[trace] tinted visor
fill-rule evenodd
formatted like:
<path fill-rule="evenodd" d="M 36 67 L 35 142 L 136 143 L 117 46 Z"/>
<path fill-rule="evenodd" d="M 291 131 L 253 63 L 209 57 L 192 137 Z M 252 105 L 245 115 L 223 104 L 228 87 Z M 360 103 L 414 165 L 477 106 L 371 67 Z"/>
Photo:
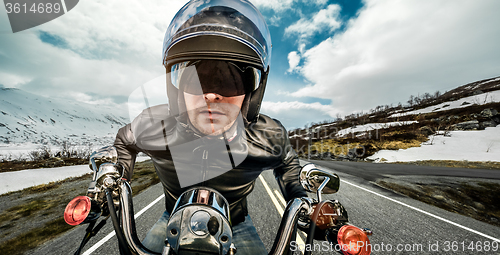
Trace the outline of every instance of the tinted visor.
<path fill-rule="evenodd" d="M 190 94 L 199 95 L 210 93 L 214 93 L 226 97 L 238 96 L 247 94 L 257 89 L 261 78 L 261 71 L 258 69 L 249 65 L 236 62 L 217 60 L 198 60 L 196 61 L 188 61 L 175 64 L 170 68 L 170 78 L 173 85 L 180 90 Z"/>

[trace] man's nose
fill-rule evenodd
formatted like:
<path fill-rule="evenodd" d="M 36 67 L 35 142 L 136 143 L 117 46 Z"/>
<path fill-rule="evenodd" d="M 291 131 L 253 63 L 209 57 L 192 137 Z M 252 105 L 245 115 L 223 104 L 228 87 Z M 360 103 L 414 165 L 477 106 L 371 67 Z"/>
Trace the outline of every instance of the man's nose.
<path fill-rule="evenodd" d="M 207 102 L 209 102 L 220 101 L 222 98 L 222 96 L 218 94 L 214 93 L 208 93 L 204 94 L 204 97 Z"/>

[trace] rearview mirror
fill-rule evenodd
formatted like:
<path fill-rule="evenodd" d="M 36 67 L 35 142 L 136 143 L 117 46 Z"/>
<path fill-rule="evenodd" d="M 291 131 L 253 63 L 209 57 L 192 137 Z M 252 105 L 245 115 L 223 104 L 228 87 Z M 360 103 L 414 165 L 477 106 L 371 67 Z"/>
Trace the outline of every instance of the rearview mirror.
<path fill-rule="evenodd" d="M 299 180 L 303 188 L 307 191 L 315 193 L 319 191 L 324 194 L 329 194 L 336 193 L 339 189 L 340 181 L 339 176 L 327 170 L 318 169 L 314 164 L 310 163 L 303 166 L 300 173 Z"/>
<path fill-rule="evenodd" d="M 107 146 L 99 149 L 92 153 L 89 160 L 89 166 L 94 172 L 98 171 L 101 164 L 105 163 L 109 163 L 116 164 L 117 162 L 118 157 L 116 149 L 114 146 Z"/>

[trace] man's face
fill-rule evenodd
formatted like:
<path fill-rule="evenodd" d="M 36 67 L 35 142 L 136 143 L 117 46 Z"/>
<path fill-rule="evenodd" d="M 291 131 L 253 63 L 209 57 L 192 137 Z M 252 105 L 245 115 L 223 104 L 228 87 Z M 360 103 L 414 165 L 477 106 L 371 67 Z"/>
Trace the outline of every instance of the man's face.
<path fill-rule="evenodd" d="M 219 135 L 226 131 L 232 126 L 239 114 L 245 97 L 244 95 L 225 97 L 215 93 L 206 93 L 201 95 L 191 94 L 183 92 L 187 111 L 189 119 L 193 126 L 205 135 Z"/>
<path fill-rule="evenodd" d="M 254 69 L 239 65 L 232 62 L 217 60 L 201 60 L 192 63 L 182 68 L 178 78 L 179 89 L 182 93 L 184 100 L 189 120 L 195 128 L 206 135 L 219 135 L 228 130 L 235 122 L 240 112 L 246 94 L 252 91 L 255 86 L 256 77 Z"/>

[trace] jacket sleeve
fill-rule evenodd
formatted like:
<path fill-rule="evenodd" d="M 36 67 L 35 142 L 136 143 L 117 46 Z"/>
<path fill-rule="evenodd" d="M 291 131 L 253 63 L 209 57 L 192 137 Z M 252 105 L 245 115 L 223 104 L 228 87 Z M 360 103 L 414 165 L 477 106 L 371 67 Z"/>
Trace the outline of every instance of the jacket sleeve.
<path fill-rule="evenodd" d="M 114 144 L 117 150 L 118 154 L 118 163 L 122 166 L 123 170 L 122 177 L 129 181 L 130 181 L 133 174 L 133 169 L 135 164 L 136 156 L 138 152 L 137 148 L 135 145 L 135 140 L 131 130 L 131 123 L 119 129 Z"/>
<path fill-rule="evenodd" d="M 301 168 L 297 154 L 291 145 L 286 129 L 281 125 L 282 131 L 282 151 L 283 155 L 282 159 L 283 163 L 280 167 L 274 169 L 274 174 L 283 195 L 286 201 L 289 201 L 294 198 L 303 197 L 308 197 L 306 192 L 301 185 L 299 181 L 299 176 Z"/>

